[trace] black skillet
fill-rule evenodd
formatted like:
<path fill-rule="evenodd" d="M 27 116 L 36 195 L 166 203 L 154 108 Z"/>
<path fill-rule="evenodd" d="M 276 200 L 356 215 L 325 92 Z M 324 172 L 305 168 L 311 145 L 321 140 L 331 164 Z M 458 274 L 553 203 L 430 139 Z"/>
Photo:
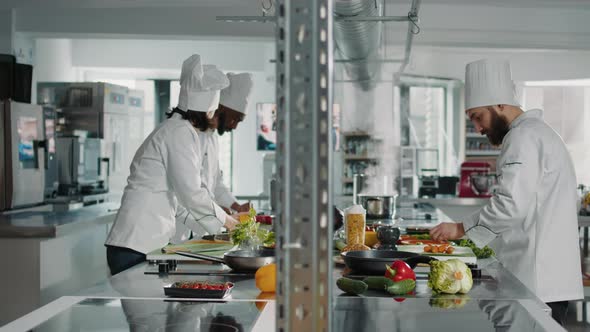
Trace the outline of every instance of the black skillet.
<path fill-rule="evenodd" d="M 396 260 L 403 260 L 413 269 L 419 263 L 427 263 L 437 259 L 432 257 L 410 252 L 391 250 L 368 250 L 364 251 L 351 251 L 343 253 L 341 255 L 347 267 L 356 274 L 367 275 L 384 275 L 386 269 L 384 265 L 391 265 Z"/>

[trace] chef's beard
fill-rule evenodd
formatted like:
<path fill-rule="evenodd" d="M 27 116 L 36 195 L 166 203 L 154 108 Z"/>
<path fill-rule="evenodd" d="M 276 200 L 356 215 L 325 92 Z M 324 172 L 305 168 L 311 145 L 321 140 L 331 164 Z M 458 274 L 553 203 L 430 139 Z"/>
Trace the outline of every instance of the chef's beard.
<path fill-rule="evenodd" d="M 492 108 L 488 108 L 491 116 L 491 122 L 490 129 L 485 132 L 485 133 L 489 140 L 491 144 L 497 146 L 501 145 L 503 139 L 509 131 L 510 129 L 508 122 L 505 118 L 499 115 L 496 110 Z"/>
<path fill-rule="evenodd" d="M 226 131 L 231 131 L 226 128 L 226 116 L 225 112 L 220 112 L 220 113 L 218 116 L 218 123 L 217 130 L 219 135 L 223 135 Z"/>

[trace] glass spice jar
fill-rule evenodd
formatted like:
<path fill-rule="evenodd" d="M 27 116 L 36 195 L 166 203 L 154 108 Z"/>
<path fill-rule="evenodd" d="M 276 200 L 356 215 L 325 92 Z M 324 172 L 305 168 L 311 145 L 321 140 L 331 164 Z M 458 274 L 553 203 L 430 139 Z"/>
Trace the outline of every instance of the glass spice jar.
<path fill-rule="evenodd" d="M 366 217 L 366 210 L 360 205 L 353 205 L 345 210 L 345 216 L 344 221 L 346 242 L 348 246 L 355 244 L 359 244 L 364 245 L 365 239 Z"/>

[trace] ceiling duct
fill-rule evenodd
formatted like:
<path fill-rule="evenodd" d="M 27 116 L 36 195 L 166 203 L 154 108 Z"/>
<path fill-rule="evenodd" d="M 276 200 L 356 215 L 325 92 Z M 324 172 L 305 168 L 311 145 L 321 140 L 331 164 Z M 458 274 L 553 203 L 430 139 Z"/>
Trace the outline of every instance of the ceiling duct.
<path fill-rule="evenodd" d="M 344 64 L 347 73 L 351 80 L 358 82 L 363 90 L 367 90 L 371 88 L 374 83 L 373 79 L 380 66 L 379 62 L 367 60 L 375 59 L 381 38 L 382 22 L 378 21 L 346 21 L 338 18 L 383 16 L 383 7 L 379 4 L 377 0 L 335 0 L 334 5 L 334 26 L 333 31 L 335 43 L 339 54 L 342 59 L 347 60 Z"/>

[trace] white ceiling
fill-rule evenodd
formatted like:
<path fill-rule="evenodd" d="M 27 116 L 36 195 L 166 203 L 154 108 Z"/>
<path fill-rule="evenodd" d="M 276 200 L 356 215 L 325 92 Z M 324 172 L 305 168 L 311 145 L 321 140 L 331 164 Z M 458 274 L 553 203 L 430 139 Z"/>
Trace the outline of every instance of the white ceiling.
<path fill-rule="evenodd" d="M 48 8 L 52 7 L 71 8 L 134 8 L 157 7 L 161 8 L 180 7 L 229 7 L 256 6 L 261 2 L 258 0 L 3 0 L 0 4 L 0 9 L 17 8 Z M 586 0 L 421 0 L 422 5 L 430 5 L 434 4 L 445 5 L 490 6 L 516 8 L 564 8 L 568 7 L 578 9 L 590 9 L 590 1 Z M 412 0 L 386 0 L 388 4 L 409 4 Z"/>
<path fill-rule="evenodd" d="M 215 17 L 222 15 L 260 15 L 260 0 L 36 0 L 1 0 L 0 9 L 16 8 L 16 30 L 36 36 L 80 38 L 106 38 L 193 39 L 241 39 L 250 38 L 271 40 L 274 36 L 273 24 L 267 23 L 231 23 L 215 21 Z M 590 50 L 590 0 L 422 0 L 420 8 L 420 22 L 421 32 L 415 39 L 416 45 L 452 47 L 547 49 Z M 404 44 L 407 23 L 387 23 L 385 36 L 389 45 Z M 411 0 L 386 0 L 387 15 L 406 15 L 410 6 Z"/>

